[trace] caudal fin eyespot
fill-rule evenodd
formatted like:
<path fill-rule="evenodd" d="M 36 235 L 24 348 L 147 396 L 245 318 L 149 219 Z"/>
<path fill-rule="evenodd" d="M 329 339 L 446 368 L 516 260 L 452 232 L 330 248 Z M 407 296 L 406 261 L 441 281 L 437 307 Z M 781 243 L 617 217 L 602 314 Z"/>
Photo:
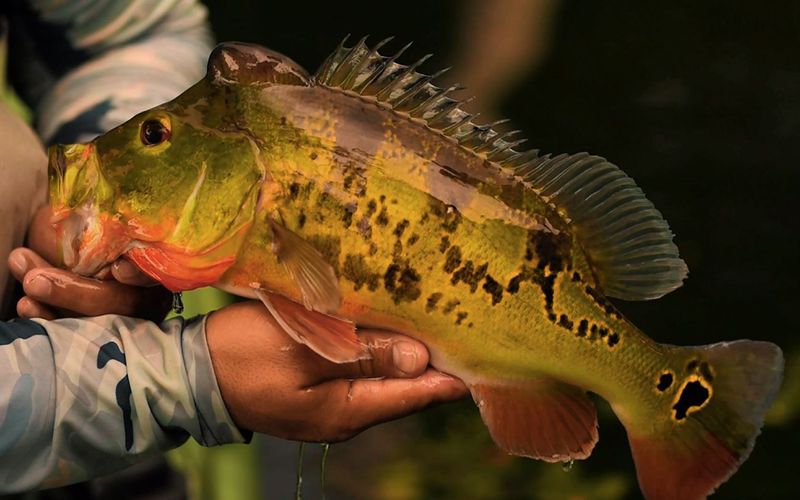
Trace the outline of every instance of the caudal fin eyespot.
<path fill-rule="evenodd" d="M 678 400 L 672 407 L 673 411 L 673 419 L 679 422 L 683 420 L 692 413 L 698 411 L 708 404 L 712 394 L 712 388 L 702 379 L 695 377 L 691 377 L 683 386 L 679 392 Z"/>
<path fill-rule="evenodd" d="M 674 379 L 674 374 L 668 370 L 660 375 L 658 383 L 656 387 L 659 392 L 663 392 L 671 387 Z"/>

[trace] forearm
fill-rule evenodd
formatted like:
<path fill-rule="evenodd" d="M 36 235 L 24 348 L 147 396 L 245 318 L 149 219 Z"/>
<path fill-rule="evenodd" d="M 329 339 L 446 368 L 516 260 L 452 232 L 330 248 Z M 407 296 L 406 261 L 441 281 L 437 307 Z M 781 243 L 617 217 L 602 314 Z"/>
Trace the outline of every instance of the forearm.
<path fill-rule="evenodd" d="M 222 401 L 208 354 L 202 320 L 184 323 L 183 319 L 173 319 L 160 325 L 121 316 L 104 316 L 99 318 L 0 323 L 0 492 L 12 492 L 71 483 L 122 468 L 144 456 L 177 446 L 191 436 L 205 446 L 245 440 L 232 422 Z"/>

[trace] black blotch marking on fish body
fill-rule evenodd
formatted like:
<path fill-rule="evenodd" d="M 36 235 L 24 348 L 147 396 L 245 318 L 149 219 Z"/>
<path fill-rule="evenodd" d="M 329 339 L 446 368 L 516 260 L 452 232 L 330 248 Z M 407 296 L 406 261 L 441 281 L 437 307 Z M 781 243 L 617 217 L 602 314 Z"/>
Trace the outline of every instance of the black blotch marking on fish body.
<path fill-rule="evenodd" d="M 595 324 L 593 324 L 590 329 L 590 334 L 591 336 L 595 336 L 596 335 L 598 330 L 598 326 Z"/>
<path fill-rule="evenodd" d="M 402 221 L 397 224 L 393 232 L 393 233 L 396 237 L 401 238 L 405 230 L 409 225 L 410 224 L 408 220 L 407 219 L 403 219 Z"/>
<path fill-rule="evenodd" d="M 415 233 L 412 233 L 407 240 L 407 245 L 410 246 L 414 245 L 418 240 L 419 242 L 419 235 Z"/>
<path fill-rule="evenodd" d="M 303 228 L 306 222 L 306 216 L 305 211 L 301 210 L 298 216 L 297 224 L 299 229 Z"/>
<path fill-rule="evenodd" d="M 488 267 L 488 263 L 481 264 L 480 266 L 475 267 L 474 263 L 470 260 L 468 260 L 451 276 L 451 283 L 455 285 L 462 282 L 468 285 L 471 293 L 475 293 L 479 284 L 487 274 Z"/>
<path fill-rule="evenodd" d="M 604 312 L 610 316 L 616 317 L 622 320 L 622 315 L 613 305 L 608 299 L 603 296 L 596 290 L 592 287 L 587 285 L 585 288 L 585 292 L 592 298 L 594 302 L 604 310 Z"/>
<path fill-rule="evenodd" d="M 445 315 L 449 314 L 451 312 L 459 305 L 460 305 L 460 301 L 456 299 L 452 299 L 446 303 L 442 311 Z"/>
<path fill-rule="evenodd" d="M 695 359 L 691 359 L 687 364 L 686 369 L 687 372 L 693 372 L 696 370 L 699 365 L 699 360 Z"/>
<path fill-rule="evenodd" d="M 318 158 L 318 154 L 315 152 L 311 152 L 309 156 L 309 158 L 313 161 L 317 159 Z"/>
<path fill-rule="evenodd" d="M 435 292 L 428 297 L 426 303 L 425 309 L 427 313 L 431 313 L 437 309 L 437 305 L 443 296 L 443 294 L 439 292 Z"/>
<path fill-rule="evenodd" d="M 454 233 L 458 227 L 462 220 L 462 216 L 455 206 L 445 204 L 437 200 L 429 204 L 431 214 L 439 218 L 442 229 L 449 233 Z"/>
<path fill-rule="evenodd" d="M 608 347 L 612 348 L 619 343 L 620 339 L 620 335 L 616 332 L 612 332 L 608 335 L 607 339 L 607 343 Z"/>
<path fill-rule="evenodd" d="M 674 418 L 679 421 L 685 419 L 688 415 L 689 410 L 694 407 L 700 407 L 707 401 L 710 396 L 710 391 L 699 381 L 695 380 L 687 383 L 682 390 L 678 400 L 672 408 L 675 411 Z"/>
<path fill-rule="evenodd" d="M 579 323 L 578 328 L 576 334 L 579 337 L 584 337 L 587 335 L 588 329 L 588 320 L 584 319 L 582 319 Z"/>
<path fill-rule="evenodd" d="M 394 204 L 393 205 L 398 203 L 398 200 L 393 198 L 393 199 L 390 200 L 390 204 Z"/>
<path fill-rule="evenodd" d="M 700 373 L 707 381 L 711 382 L 714 380 L 714 376 L 713 371 L 710 366 L 707 362 L 704 361 L 700 363 L 699 368 Z"/>
<path fill-rule="evenodd" d="M 441 239 L 439 247 L 439 252 L 443 253 L 450 247 L 450 243 L 449 236 L 445 235 Z"/>
<path fill-rule="evenodd" d="M 376 254 L 378 250 L 377 244 L 371 241 L 369 243 L 369 248 L 368 252 L 371 256 Z"/>
<path fill-rule="evenodd" d="M 371 239 L 372 233 L 372 229 L 370 221 L 368 217 L 364 215 L 359 221 L 357 227 L 360 234 L 367 240 Z"/>
<path fill-rule="evenodd" d="M 354 283 L 354 290 L 357 291 L 366 285 L 369 291 L 374 291 L 379 287 L 380 275 L 376 272 L 372 271 L 367 264 L 363 256 L 354 254 L 346 254 L 342 272 L 343 277 Z"/>
<path fill-rule="evenodd" d="M 515 276 L 511 278 L 506 288 L 509 293 L 513 294 L 518 292 L 522 283 L 528 281 L 529 281 L 539 286 L 543 283 L 545 278 L 544 274 L 541 270 L 527 266 L 523 266 L 521 271 Z"/>
<path fill-rule="evenodd" d="M 393 247 L 393 254 L 392 254 L 395 259 L 399 259 L 402 256 L 403 248 L 402 244 L 400 240 L 396 240 Z"/>
<path fill-rule="evenodd" d="M 451 273 L 455 271 L 461 263 L 462 259 L 461 251 L 459 246 L 453 245 L 447 252 L 445 256 L 444 271 L 448 273 Z"/>
<path fill-rule="evenodd" d="M 384 276 L 384 285 L 386 290 L 391 294 L 393 301 L 397 304 L 403 301 L 412 302 L 418 298 L 421 294 L 420 284 L 421 280 L 420 274 L 411 266 L 407 260 L 396 260 L 388 266 Z"/>
<path fill-rule="evenodd" d="M 289 186 L 289 194 L 288 196 L 289 200 L 293 200 L 297 199 L 298 196 L 300 191 L 300 185 L 296 182 L 292 182 Z"/>
<path fill-rule="evenodd" d="M 576 272 L 574 272 L 572 276 L 572 280 L 573 282 L 577 282 L 581 281 L 581 277 L 580 273 Z"/>
<path fill-rule="evenodd" d="M 382 207 L 376 218 L 376 224 L 380 225 L 381 226 L 387 226 L 389 223 L 388 212 L 385 206 L 383 207 Z"/>
<path fill-rule="evenodd" d="M 386 196 L 382 194 L 379 197 L 379 202 L 383 205 L 386 199 Z"/>
<path fill-rule="evenodd" d="M 607 328 L 603 327 L 599 327 L 601 328 L 598 328 L 598 332 L 599 336 L 601 339 L 606 337 L 607 336 L 609 332 Z"/>
<path fill-rule="evenodd" d="M 660 375 L 658 383 L 656 387 L 658 391 L 663 392 L 667 390 L 672 384 L 674 379 L 673 375 L 670 371 L 666 371 Z"/>
<path fill-rule="evenodd" d="M 376 212 L 377 208 L 377 203 L 375 199 L 370 199 L 367 205 L 367 208 L 365 216 L 370 217 Z"/>
<path fill-rule="evenodd" d="M 340 238 L 334 236 L 318 235 L 313 235 L 308 238 L 309 243 L 313 246 L 334 269 L 338 275 L 339 269 L 339 259 L 341 251 L 341 243 Z"/>
<path fill-rule="evenodd" d="M 467 324 L 468 328 L 471 328 L 475 325 L 473 324 L 475 323 L 471 322 Z"/>
<path fill-rule="evenodd" d="M 558 321 L 558 325 L 563 328 L 571 332 L 574 325 L 573 321 L 570 320 L 566 314 L 561 314 Z"/>
<path fill-rule="evenodd" d="M 542 270 L 549 268 L 551 273 L 557 273 L 562 271 L 565 267 L 565 260 L 570 268 L 569 257 L 568 238 L 565 232 L 557 234 L 545 231 L 537 230 L 530 230 L 528 233 L 528 238 L 525 256 L 525 260 L 532 261 L 535 255 L 537 262 L 537 268 Z"/>
<path fill-rule="evenodd" d="M 342 222 L 345 229 L 349 228 L 352 224 L 353 216 L 357 209 L 357 205 L 354 203 L 349 203 L 345 205 L 341 215 Z"/>
<path fill-rule="evenodd" d="M 491 295 L 492 301 L 492 305 L 495 305 L 501 302 L 503 294 L 504 289 L 502 285 L 494 279 L 491 275 L 487 275 L 485 279 L 484 283 L 482 287 L 484 291 Z"/>
<path fill-rule="evenodd" d="M 429 220 L 429 216 L 430 217 L 428 212 L 424 212 L 419 221 L 420 224 L 423 225 Z"/>
<path fill-rule="evenodd" d="M 457 325 L 461 325 L 464 319 L 466 319 L 468 315 L 468 313 L 462 311 L 457 313 L 457 315 L 455 323 Z"/>

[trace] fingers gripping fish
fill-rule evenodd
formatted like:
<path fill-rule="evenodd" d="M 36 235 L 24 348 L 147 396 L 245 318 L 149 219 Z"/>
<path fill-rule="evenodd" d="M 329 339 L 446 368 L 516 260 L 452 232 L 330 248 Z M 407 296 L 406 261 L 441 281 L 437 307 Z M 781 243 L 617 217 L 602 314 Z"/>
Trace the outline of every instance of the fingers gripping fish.
<path fill-rule="evenodd" d="M 666 221 L 631 179 L 606 159 L 584 153 L 552 156 L 521 148 L 515 132 L 503 133 L 477 123 L 432 78 L 383 55 L 362 40 L 349 49 L 341 45 L 312 77 L 290 59 L 259 46 L 237 43 L 220 44 L 210 56 L 207 75 L 176 99 L 143 113 L 86 145 L 55 146 L 50 153 L 50 197 L 67 267 L 92 276 L 123 255 L 174 292 L 210 285 L 262 301 L 294 339 L 337 363 L 364 357 L 353 324 L 387 328 L 418 338 L 429 347 L 433 365 L 466 381 L 496 444 L 510 453 L 551 462 L 588 458 L 598 437 L 596 412 L 586 390 L 606 398 L 627 429 L 642 490 L 649 499 L 703 499 L 732 474 L 747 457 L 781 381 L 783 360 L 779 347 L 765 342 L 739 341 L 696 347 L 676 347 L 653 342 L 622 316 L 606 297 L 634 300 L 656 299 L 680 286 L 687 273 Z"/>

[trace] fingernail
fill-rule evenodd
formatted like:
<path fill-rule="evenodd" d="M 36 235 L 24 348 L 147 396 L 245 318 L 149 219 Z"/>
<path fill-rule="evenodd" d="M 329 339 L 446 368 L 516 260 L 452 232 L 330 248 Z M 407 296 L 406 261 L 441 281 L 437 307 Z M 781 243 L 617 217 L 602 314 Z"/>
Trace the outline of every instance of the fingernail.
<path fill-rule="evenodd" d="M 24 275 L 28 270 L 29 265 L 27 260 L 20 252 L 12 253 L 9 259 L 9 265 L 16 274 Z"/>
<path fill-rule="evenodd" d="M 116 273 L 118 278 L 125 280 L 130 279 L 138 275 L 137 270 L 133 265 L 126 261 L 122 260 L 117 260 L 119 261 L 114 262 L 113 267 Z"/>
<path fill-rule="evenodd" d="M 418 371 L 418 354 L 416 345 L 410 342 L 401 341 L 394 344 L 393 349 L 393 363 L 398 370 L 406 374 L 411 374 Z"/>
<path fill-rule="evenodd" d="M 48 277 L 42 274 L 37 274 L 25 285 L 25 291 L 30 295 L 38 297 L 46 297 L 50 295 L 52 289 L 53 283 Z"/>

